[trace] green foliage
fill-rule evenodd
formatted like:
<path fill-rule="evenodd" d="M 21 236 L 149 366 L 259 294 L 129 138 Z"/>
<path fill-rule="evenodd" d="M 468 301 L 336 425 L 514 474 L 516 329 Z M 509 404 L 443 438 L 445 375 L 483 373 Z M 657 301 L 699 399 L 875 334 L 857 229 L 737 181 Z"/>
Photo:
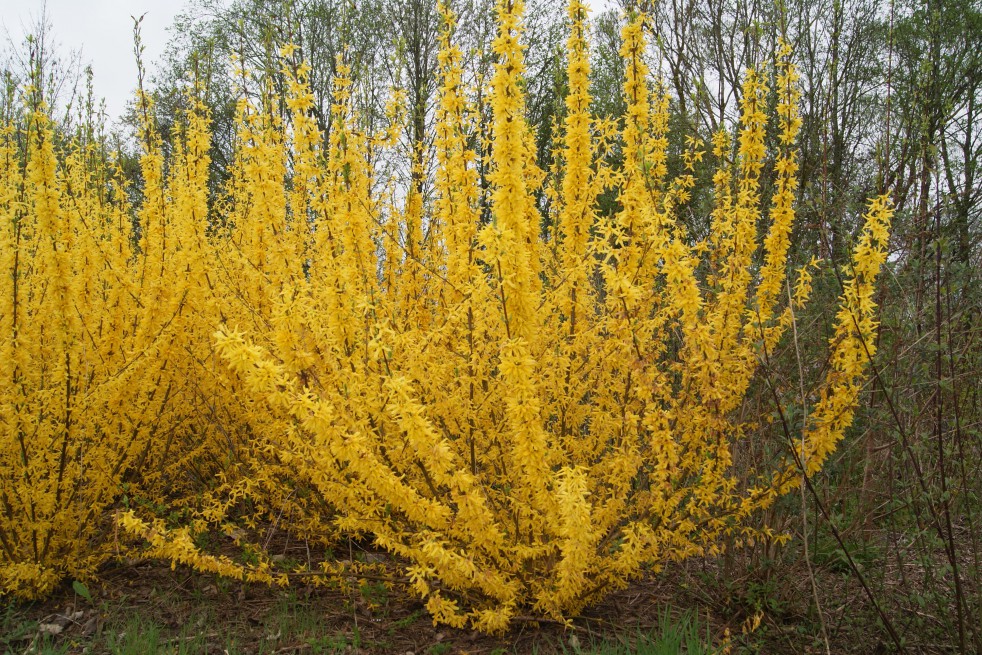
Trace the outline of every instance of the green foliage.
<path fill-rule="evenodd" d="M 118 630 L 111 630 L 108 635 L 106 646 L 111 655 L 150 655 L 162 652 L 164 645 L 160 626 L 151 620 L 141 616 L 133 616 Z"/>
<path fill-rule="evenodd" d="M 638 630 L 633 636 L 627 633 L 597 641 L 592 641 L 584 646 L 579 638 L 569 639 L 570 647 L 563 646 L 563 652 L 579 655 L 679 655 L 683 653 L 687 655 L 710 655 L 716 653 L 709 631 L 696 616 L 689 612 L 673 615 L 671 608 L 666 608 L 657 627 L 649 631 Z"/>
<path fill-rule="evenodd" d="M 88 588 L 85 584 L 75 579 L 72 584 L 73 591 L 78 595 L 87 600 L 90 604 L 94 602 L 91 593 Z"/>

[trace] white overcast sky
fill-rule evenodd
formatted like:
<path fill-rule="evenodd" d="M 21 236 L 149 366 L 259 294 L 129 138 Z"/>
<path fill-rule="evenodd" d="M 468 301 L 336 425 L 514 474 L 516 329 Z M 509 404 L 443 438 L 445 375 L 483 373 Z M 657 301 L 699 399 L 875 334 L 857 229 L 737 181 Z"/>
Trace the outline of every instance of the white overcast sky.
<path fill-rule="evenodd" d="M 52 36 L 58 52 L 64 57 L 75 51 L 81 52 L 82 66 L 92 64 L 96 96 L 105 97 L 107 110 L 111 120 L 115 120 L 122 112 L 136 85 L 136 66 L 133 54 L 132 16 L 144 15 L 141 32 L 145 48 L 144 63 L 149 72 L 153 71 L 165 48 L 173 20 L 187 5 L 187 0 L 0 0 L 0 48 L 7 48 L 7 34 L 13 42 L 19 44 L 30 27 L 36 23 L 44 7 L 52 27 Z M 596 9 L 609 5 L 611 0 L 586 0 Z"/>
<path fill-rule="evenodd" d="M 113 119 L 120 115 L 136 86 L 137 73 L 133 49 L 133 16 L 145 15 L 142 24 L 145 65 L 151 72 L 163 52 L 168 39 L 167 29 L 185 5 L 184 0 L 0 0 L 0 30 L 2 47 L 7 48 L 7 33 L 15 44 L 21 43 L 24 35 L 38 20 L 44 7 L 52 27 L 53 42 L 62 58 L 76 51 L 81 53 L 82 66 L 92 64 L 96 96 L 105 97 L 108 115 Z"/>

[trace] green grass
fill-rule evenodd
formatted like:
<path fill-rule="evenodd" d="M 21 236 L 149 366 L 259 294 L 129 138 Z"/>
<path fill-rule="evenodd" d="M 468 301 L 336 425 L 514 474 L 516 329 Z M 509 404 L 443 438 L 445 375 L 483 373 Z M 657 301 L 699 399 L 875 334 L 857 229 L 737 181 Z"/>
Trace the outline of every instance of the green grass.
<path fill-rule="evenodd" d="M 68 652 L 68 644 L 58 644 L 53 636 L 38 634 L 38 622 L 27 617 L 13 604 L 9 604 L 0 616 L 0 654 L 5 655 L 19 655 L 28 650 L 35 655 L 63 655 Z"/>
<path fill-rule="evenodd" d="M 580 655 L 712 655 L 717 651 L 712 647 L 712 640 L 707 627 L 703 628 L 697 618 L 690 613 L 686 612 L 677 617 L 673 617 L 670 610 L 666 609 L 661 618 L 658 627 L 650 631 L 638 631 L 630 638 L 626 633 L 616 641 L 611 638 L 570 649 L 564 646 L 564 652 Z"/>

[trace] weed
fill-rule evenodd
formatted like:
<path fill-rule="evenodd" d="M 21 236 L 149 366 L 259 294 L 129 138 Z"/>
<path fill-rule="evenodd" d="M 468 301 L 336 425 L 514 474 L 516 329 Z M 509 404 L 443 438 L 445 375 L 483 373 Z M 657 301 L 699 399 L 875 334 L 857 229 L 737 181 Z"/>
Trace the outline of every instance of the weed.
<path fill-rule="evenodd" d="M 384 583 L 378 582 L 363 582 L 359 588 L 362 597 L 370 609 L 376 609 L 387 605 L 389 592 L 388 588 Z"/>
<path fill-rule="evenodd" d="M 157 653 L 161 650 L 162 646 L 160 628 L 155 623 L 149 622 L 142 616 L 132 616 L 127 620 L 121 632 L 112 631 L 109 635 L 107 641 L 108 651 L 113 655 L 145 655 Z"/>
<path fill-rule="evenodd" d="M 655 630 L 645 632 L 639 629 L 633 639 L 624 637 L 616 640 L 609 638 L 591 644 L 585 648 L 574 642 L 573 652 L 582 655 L 678 655 L 683 652 L 689 655 L 709 655 L 715 652 L 712 646 L 712 640 L 707 626 L 704 630 L 697 617 L 688 612 L 673 618 L 670 608 L 666 608 Z M 562 648 L 564 653 L 570 652 L 564 644 Z"/>
<path fill-rule="evenodd" d="M 11 602 L 0 616 L 0 646 L 7 652 L 12 652 L 14 645 L 28 640 L 37 631 L 37 622 L 26 618 L 16 605 Z"/>
<path fill-rule="evenodd" d="M 393 621 L 393 629 L 405 629 L 413 625 L 416 621 L 425 616 L 425 611 L 420 609 L 413 612 L 407 616 L 397 620 Z M 496 655 L 493 651 L 491 655 Z"/>

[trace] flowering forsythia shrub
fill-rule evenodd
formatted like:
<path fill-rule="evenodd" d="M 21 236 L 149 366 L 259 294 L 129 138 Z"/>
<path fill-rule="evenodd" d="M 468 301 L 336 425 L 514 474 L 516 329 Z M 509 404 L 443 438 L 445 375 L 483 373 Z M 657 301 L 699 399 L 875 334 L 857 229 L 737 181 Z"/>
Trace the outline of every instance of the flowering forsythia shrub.
<path fill-rule="evenodd" d="M 761 73 L 747 72 L 737 136 L 715 135 L 710 156 L 715 168 L 711 232 L 697 242 L 676 218 L 690 198 L 703 144 L 690 138 L 680 175 L 668 177 L 668 99 L 646 69 L 641 18 L 623 29 L 626 110 L 621 131 L 591 119 L 583 4 L 571 0 L 566 115 L 551 177 L 536 166 L 534 141 L 524 117 L 520 0 L 501 1 L 495 57 L 489 203 L 481 205 L 472 115 L 448 11 L 440 58 L 441 84 L 436 112 L 434 199 L 427 203 L 415 185 L 405 194 L 380 194 L 342 65 L 329 136 L 319 133 L 303 67 L 291 69 L 287 119 L 240 101 L 237 153 L 223 197 L 208 205 L 207 125 L 201 108 L 191 110 L 169 167 L 149 124 L 145 125 L 144 187 L 135 236 L 124 195 L 95 178 L 81 151 L 56 156 L 43 116 L 34 117 L 26 170 L 12 158 L 12 127 L 5 132 L 0 263 L 4 271 L 0 328 L 0 504 L 0 587 L 23 594 L 43 593 L 61 576 L 85 574 L 111 551 L 102 516 L 129 480 L 160 504 L 186 498 L 187 469 L 221 473 L 179 529 L 124 513 L 118 525 L 145 538 L 157 555 L 227 574 L 275 581 L 264 561 L 248 570 L 196 551 L 189 530 L 225 522 L 238 500 L 249 498 L 254 514 L 280 519 L 310 539 L 360 533 L 395 554 L 436 621 L 497 633 L 519 612 L 563 619 L 631 578 L 673 559 L 716 552 L 720 537 L 755 538 L 746 518 L 802 481 L 793 455 L 763 471 L 734 466 L 735 447 L 751 433 L 738 411 L 760 363 L 772 355 L 810 293 L 809 269 L 786 272 L 797 178 L 798 93 L 789 48 L 782 46 L 775 67 L 776 114 L 767 116 L 768 81 Z M 818 470 L 851 422 L 875 328 L 872 286 L 885 256 L 890 206 L 881 198 L 871 204 L 836 319 L 829 369 L 794 454 L 810 474 Z M 616 212 L 600 216 L 596 199 L 613 188 L 618 199 Z M 612 169 L 599 154 L 616 141 L 624 164 Z M 773 161 L 773 194 L 763 198 L 760 181 L 767 161 Z M 769 119 L 779 137 L 770 152 L 764 142 Z"/>
<path fill-rule="evenodd" d="M 188 432 L 187 415 L 176 411 L 189 397 L 183 349 L 191 334 L 185 310 L 187 288 L 174 282 L 185 268 L 187 252 L 175 245 L 190 234 L 193 216 L 182 226 L 165 225 L 155 203 L 163 204 L 159 159 L 145 158 L 147 204 L 137 212 L 143 226 L 140 237 L 132 234 L 132 213 L 124 192 L 114 181 L 114 174 L 99 164 L 92 148 L 76 147 L 58 155 L 53 129 L 42 111 L 36 110 L 20 132 L 7 125 L 0 136 L 0 271 L 0 380 L 0 589 L 32 597 L 46 592 L 65 575 L 86 576 L 107 555 L 104 513 L 126 487 L 153 487 L 152 479 L 172 477 L 187 452 L 178 447 Z M 173 176 L 200 177 L 184 157 L 175 157 Z"/>

